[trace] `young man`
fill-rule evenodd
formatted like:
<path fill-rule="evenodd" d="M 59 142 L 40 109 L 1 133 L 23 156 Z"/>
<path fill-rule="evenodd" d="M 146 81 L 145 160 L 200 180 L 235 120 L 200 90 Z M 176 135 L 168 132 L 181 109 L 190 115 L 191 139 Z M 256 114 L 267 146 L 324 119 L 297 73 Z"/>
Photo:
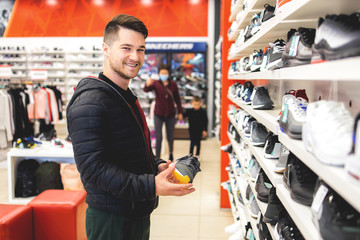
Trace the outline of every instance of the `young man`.
<path fill-rule="evenodd" d="M 202 104 L 201 99 L 199 96 L 194 96 L 192 102 L 192 108 L 185 111 L 183 118 L 188 118 L 189 124 L 190 146 L 189 154 L 193 154 L 194 153 L 194 149 L 196 146 L 196 155 L 198 158 L 200 154 L 201 140 L 202 138 L 207 136 L 207 130 L 208 120 L 206 111 L 202 108 L 201 107 Z"/>
<path fill-rule="evenodd" d="M 117 15 L 106 26 L 104 34 L 103 51 L 105 58 L 104 71 L 97 77 L 86 77 L 80 81 L 70 102 L 67 109 L 68 130 L 72 140 L 75 160 L 87 195 L 86 231 L 88 239 L 140 239 L 149 239 L 150 225 L 150 214 L 158 205 L 158 196 L 167 195 L 182 196 L 193 192 L 192 184 L 177 184 L 172 181 L 171 172 L 175 169 L 175 165 L 154 157 L 151 148 L 148 127 L 142 110 L 135 96 L 128 87 L 131 78 L 136 76 L 144 61 L 145 42 L 148 32 L 143 22 L 133 16 L 125 15 Z"/>

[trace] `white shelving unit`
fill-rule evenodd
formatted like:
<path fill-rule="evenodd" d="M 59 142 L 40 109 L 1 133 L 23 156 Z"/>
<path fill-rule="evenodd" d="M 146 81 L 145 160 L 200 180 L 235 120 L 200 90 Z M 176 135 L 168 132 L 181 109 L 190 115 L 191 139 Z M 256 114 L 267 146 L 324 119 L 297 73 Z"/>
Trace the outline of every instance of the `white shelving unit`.
<path fill-rule="evenodd" d="M 277 80 L 281 79 L 292 80 L 305 80 L 312 81 L 316 80 L 333 81 L 359 81 L 359 75 L 353 74 L 360 64 L 360 57 L 353 57 L 351 58 L 341 59 L 339 60 L 313 64 L 277 69 L 278 70 L 246 73 L 241 73 L 233 75 L 228 75 L 229 79 L 235 80 L 242 79 L 246 80 L 265 79 Z"/>
<path fill-rule="evenodd" d="M 318 88 L 326 88 L 322 92 L 326 92 L 328 87 L 330 94 L 341 94 L 345 91 L 355 103 L 359 101 L 358 94 L 351 96 L 360 80 L 358 67 L 360 63 L 360 56 L 338 60 L 279 69 L 277 70 L 246 73 L 236 73 L 227 77 L 231 80 L 242 80 L 257 81 L 261 79 L 278 89 L 278 94 L 282 95 L 281 91 L 289 90 L 295 86 L 308 87 L 311 93 L 315 93 L 313 99 L 317 100 Z M 233 48 L 228 56 L 227 61 L 239 61 L 241 57 L 250 55 L 254 50 L 262 49 L 278 38 L 286 39 L 287 32 L 292 28 L 305 27 L 317 28 L 318 19 L 329 14 L 338 14 L 342 13 L 349 14 L 360 9 L 360 2 L 355 0 L 338 1 L 334 0 L 293 0 L 285 4 L 276 15 L 262 26 L 261 30 L 237 48 Z M 349 180 L 344 168 L 329 166 L 322 163 L 311 153 L 306 150 L 301 140 L 295 140 L 281 132 L 276 119 L 280 111 L 278 103 L 273 110 L 254 110 L 251 106 L 245 104 L 235 97 L 227 96 L 235 105 L 246 111 L 269 130 L 279 136 L 279 141 L 283 144 L 352 206 L 360 213 L 360 188 Z M 321 239 L 319 232 L 312 221 L 311 208 L 293 201 L 288 190 L 284 185 L 281 176 L 273 172 L 276 162 L 263 157 L 263 148 L 252 146 L 249 140 L 237 129 L 240 135 L 267 175 L 272 183 L 276 188 L 276 192 L 280 200 L 305 238 L 306 239 Z M 238 12 L 242 15 L 236 19 L 239 30 L 245 28 L 250 22 L 252 14 L 261 11 L 265 2 L 274 5 L 274 1 L 268 0 L 255 0 L 250 2 L 244 12 Z M 239 147 L 235 140 L 231 139 L 234 151 L 237 152 Z M 267 206 L 260 202 L 259 206 L 262 213 Z M 237 127 L 232 115 L 228 115 L 229 120 Z M 348 100 L 339 98 L 339 102 Z M 231 40 L 237 39 L 233 35 Z"/>
<path fill-rule="evenodd" d="M 360 8 L 360 2 L 356 0 L 348 0 L 344 1 L 332 0 L 292 0 L 281 7 L 280 11 L 272 18 L 265 22 L 260 31 L 253 36 L 232 54 L 228 56 L 228 60 L 238 60 L 243 56 L 251 54 L 254 49 L 262 49 L 278 38 L 286 39 L 287 32 L 292 28 L 305 27 L 312 28 L 316 28 L 317 24 L 318 18 L 329 14 L 350 13 Z M 254 0 L 253 8 L 249 3 L 249 12 L 246 16 L 254 9 L 260 6 L 262 7 L 265 3 L 273 2 L 274 1 L 258 0 L 259 1 Z M 245 17 L 242 22 L 237 23 L 240 27 L 244 23 L 249 24 L 248 18 Z"/>
<path fill-rule="evenodd" d="M 21 79 L 25 77 L 26 77 L 27 69 L 27 53 L 24 49 L 20 50 L 16 50 L 12 48 L 10 49 L 6 49 L 8 48 L 4 47 L 5 49 L 0 50 L 0 65 L 9 65 L 11 66 L 12 74 L 12 79 Z"/>
<path fill-rule="evenodd" d="M 242 220 L 243 224 L 249 221 L 252 227 L 256 239 L 259 239 L 259 235 L 257 225 L 257 219 L 251 217 L 250 210 L 248 206 L 249 202 L 248 204 L 244 191 L 240 191 L 241 196 L 244 202 L 245 207 L 239 206 L 236 208 L 241 209 L 242 209 L 243 213 L 240 219 Z M 247 181 L 250 186 L 255 196 L 255 200 L 256 200 L 262 214 L 264 215 L 266 210 L 267 204 L 260 201 L 256 198 L 255 183 L 251 181 L 248 177 L 244 177 L 246 178 L 242 180 L 240 176 L 235 174 L 236 182 L 239 183 L 243 181 Z M 239 159 L 241 166 L 244 166 L 244 161 L 241 156 L 239 144 L 229 135 L 229 138 L 232 144 L 234 152 L 236 153 L 238 159 Z M 233 169 L 236 169 L 236 162 L 230 158 L 230 163 Z M 270 233 L 273 234 L 273 232 L 274 226 L 267 224 Z M 246 141 L 243 137 L 242 135 L 241 137 Z M 237 185 L 239 186 L 241 190 L 241 186 Z M 244 175 L 246 175 L 245 172 Z"/>
<path fill-rule="evenodd" d="M 54 161 L 60 163 L 75 163 L 72 148 L 72 144 L 65 141 L 61 141 L 65 146 L 62 148 L 58 148 L 52 145 L 48 142 L 44 142 L 38 147 L 31 149 L 23 149 L 11 148 L 7 154 L 8 168 L 8 189 L 9 203 L 16 204 L 26 204 L 35 197 L 19 198 L 15 197 L 15 186 L 17 174 L 17 167 L 20 162 L 24 160 L 31 159 L 35 159 L 40 162 L 49 161 Z"/>
<path fill-rule="evenodd" d="M 249 148 L 261 167 L 264 171 L 268 177 L 272 184 L 276 189 L 276 193 L 282 203 L 287 210 L 290 215 L 305 238 L 305 239 L 309 239 L 320 240 L 321 238 L 318 231 L 315 226 L 311 220 L 311 207 L 303 205 L 296 202 L 291 198 L 289 192 L 283 184 L 282 175 L 274 173 L 275 166 L 277 161 L 276 160 L 266 159 L 263 155 L 263 148 L 259 147 L 254 147 L 246 137 L 242 133 L 236 126 L 238 125 L 230 114 L 229 119 L 236 129 L 245 143 Z M 240 155 L 239 151 L 240 147 L 230 136 L 231 142 L 234 150 L 238 156 Z M 260 209 L 264 215 L 268 205 L 256 199 Z M 253 192 L 256 193 L 254 186 L 254 183 L 249 182 Z M 269 230 L 273 230 L 275 227 L 267 223 Z"/>

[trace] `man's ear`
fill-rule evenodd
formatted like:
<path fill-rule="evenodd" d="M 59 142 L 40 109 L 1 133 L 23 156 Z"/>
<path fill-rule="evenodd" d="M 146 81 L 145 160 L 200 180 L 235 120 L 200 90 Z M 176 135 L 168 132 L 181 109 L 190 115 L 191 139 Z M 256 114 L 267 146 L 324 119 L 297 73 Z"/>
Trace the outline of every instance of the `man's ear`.
<path fill-rule="evenodd" d="M 103 41 L 102 46 L 104 55 L 108 57 L 109 55 L 110 48 L 108 44 L 104 42 Z"/>

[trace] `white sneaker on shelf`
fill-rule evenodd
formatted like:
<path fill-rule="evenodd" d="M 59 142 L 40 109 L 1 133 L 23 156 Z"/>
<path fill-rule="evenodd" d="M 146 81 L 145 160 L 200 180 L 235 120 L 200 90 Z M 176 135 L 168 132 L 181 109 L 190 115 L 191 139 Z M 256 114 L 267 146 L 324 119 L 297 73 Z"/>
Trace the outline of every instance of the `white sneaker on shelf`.
<path fill-rule="evenodd" d="M 303 142 L 306 149 L 314 154 L 318 160 L 325 164 L 339 166 L 343 166 L 346 158 L 348 158 L 351 151 L 352 141 L 352 135 L 353 119 L 349 112 L 341 102 L 329 101 L 321 101 L 310 103 L 307 108 L 306 123 L 303 127 Z"/>
<path fill-rule="evenodd" d="M 347 172 L 349 180 L 355 183 L 359 186 L 360 186 L 360 112 L 356 117 L 354 122 L 353 135 L 352 149 L 351 152 L 350 157 L 346 159 L 345 164 L 345 171 Z"/>

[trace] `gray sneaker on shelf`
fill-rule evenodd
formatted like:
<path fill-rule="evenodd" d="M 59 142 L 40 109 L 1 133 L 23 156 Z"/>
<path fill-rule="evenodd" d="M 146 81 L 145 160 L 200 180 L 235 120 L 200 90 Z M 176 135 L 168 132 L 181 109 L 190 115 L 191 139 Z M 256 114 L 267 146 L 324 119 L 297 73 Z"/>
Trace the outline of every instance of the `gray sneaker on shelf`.
<path fill-rule="evenodd" d="M 250 138 L 252 145 L 262 147 L 264 147 L 268 134 L 268 132 L 265 126 L 260 123 L 256 122 L 258 121 L 253 121 L 252 123 L 251 121 Z"/>
<path fill-rule="evenodd" d="M 257 218 L 260 211 L 259 207 L 255 198 L 255 196 L 252 192 L 250 195 L 249 204 L 250 213 L 251 217 L 258 219 Z"/>
<path fill-rule="evenodd" d="M 275 166 L 274 172 L 282 174 L 285 171 L 288 158 L 290 152 L 288 148 L 282 144 L 281 146 L 279 159 L 276 165 Z"/>
<path fill-rule="evenodd" d="M 259 86 L 261 87 L 255 87 L 253 90 L 251 98 L 252 106 L 253 109 L 260 109 L 265 110 L 272 109 L 274 106 L 274 104 L 269 95 L 268 90 L 263 86 Z"/>

